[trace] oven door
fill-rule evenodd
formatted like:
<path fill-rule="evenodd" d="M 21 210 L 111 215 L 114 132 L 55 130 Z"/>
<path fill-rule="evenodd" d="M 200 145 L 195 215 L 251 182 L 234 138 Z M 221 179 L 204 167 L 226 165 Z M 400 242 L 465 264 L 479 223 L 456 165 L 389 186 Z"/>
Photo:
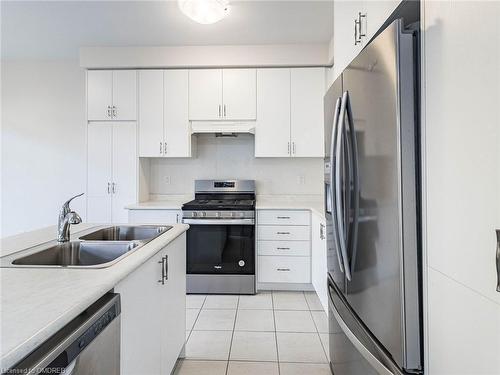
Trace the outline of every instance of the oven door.
<path fill-rule="evenodd" d="M 190 225 L 187 235 L 187 274 L 253 275 L 255 272 L 255 223 L 253 219 L 232 219 L 228 220 L 192 219 L 184 219 L 183 222 Z"/>

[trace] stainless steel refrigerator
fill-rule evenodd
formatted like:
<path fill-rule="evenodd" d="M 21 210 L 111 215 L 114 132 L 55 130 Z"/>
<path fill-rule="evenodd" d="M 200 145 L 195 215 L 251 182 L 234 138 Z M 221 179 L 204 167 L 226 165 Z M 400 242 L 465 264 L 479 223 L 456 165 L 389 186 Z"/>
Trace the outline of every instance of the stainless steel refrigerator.
<path fill-rule="evenodd" d="M 330 360 L 334 375 L 357 375 L 418 373 L 422 371 L 420 295 L 421 291 L 419 249 L 418 157 L 417 106 L 416 102 L 415 33 L 403 30 L 402 20 L 396 20 L 367 45 L 334 83 L 325 96 L 325 138 L 327 154 L 325 161 L 325 197 L 327 222 Z"/>

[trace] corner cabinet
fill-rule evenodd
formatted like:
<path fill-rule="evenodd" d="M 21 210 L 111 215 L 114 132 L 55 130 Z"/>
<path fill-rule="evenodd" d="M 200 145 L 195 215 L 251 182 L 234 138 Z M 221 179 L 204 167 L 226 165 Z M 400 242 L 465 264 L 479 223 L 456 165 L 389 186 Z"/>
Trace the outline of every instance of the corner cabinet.
<path fill-rule="evenodd" d="M 139 75 L 139 157 L 192 157 L 190 124 L 188 118 L 188 70 L 140 70 Z"/>
<path fill-rule="evenodd" d="M 176 361 L 182 351 L 185 340 L 185 302 L 186 284 L 185 280 L 186 260 L 185 249 L 186 235 L 182 234 L 115 286 L 114 291 L 121 295 L 121 374 L 127 375 L 148 374 L 152 375 L 169 374 L 173 371 Z"/>
<path fill-rule="evenodd" d="M 265 68 L 257 70 L 257 108 L 258 112 L 255 135 L 255 157 L 324 157 L 324 138 L 323 97 L 325 89 L 326 72 L 324 68 Z"/>
<path fill-rule="evenodd" d="M 89 70 L 87 73 L 87 115 L 88 121 L 135 121 L 137 118 L 137 74 L 135 70 Z"/>
<path fill-rule="evenodd" d="M 255 120 L 257 115 L 256 110 L 256 69 L 193 69 L 189 71 L 189 120 L 196 121 L 241 120 Z"/>
<path fill-rule="evenodd" d="M 136 128 L 135 122 L 92 122 L 88 124 L 87 143 L 87 221 L 98 223 L 126 223 L 128 219 L 128 211 L 123 207 L 137 200 L 137 171 Z"/>

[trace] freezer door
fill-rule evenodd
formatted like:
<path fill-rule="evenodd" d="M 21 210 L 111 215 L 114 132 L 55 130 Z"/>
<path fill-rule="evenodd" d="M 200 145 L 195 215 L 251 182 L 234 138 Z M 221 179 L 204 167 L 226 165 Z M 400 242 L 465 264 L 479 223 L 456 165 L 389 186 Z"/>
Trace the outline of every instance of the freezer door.
<path fill-rule="evenodd" d="M 347 95 L 353 122 L 357 149 L 358 199 L 357 237 L 354 246 L 348 249 L 351 280 L 347 282 L 346 298 L 350 306 L 401 368 L 420 369 L 419 289 L 417 252 L 415 183 L 416 178 L 414 99 L 413 35 L 401 33 L 399 21 L 395 21 L 363 50 L 360 54 L 346 69 L 343 74 L 344 91 Z M 349 211 L 350 218 L 355 216 Z"/>
<path fill-rule="evenodd" d="M 328 288 L 329 298 L 329 345 L 330 363 L 332 371 L 335 375 L 402 375 L 404 374 L 385 352 L 383 348 L 377 343 L 356 316 L 352 312 L 349 308 L 347 303 L 336 286 L 330 283 Z"/>

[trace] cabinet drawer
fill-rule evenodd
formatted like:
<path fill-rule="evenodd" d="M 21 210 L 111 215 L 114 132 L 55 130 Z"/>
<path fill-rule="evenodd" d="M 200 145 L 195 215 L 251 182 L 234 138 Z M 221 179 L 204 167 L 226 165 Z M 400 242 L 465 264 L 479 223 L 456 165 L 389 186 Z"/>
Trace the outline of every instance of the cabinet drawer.
<path fill-rule="evenodd" d="M 303 210 L 259 210 L 257 214 L 258 224 L 269 225 L 310 225 L 310 212 Z"/>
<path fill-rule="evenodd" d="M 258 240 L 283 241 L 310 241 L 310 226 L 280 226 L 262 225 L 258 225 L 257 228 L 258 236 Z"/>
<path fill-rule="evenodd" d="M 269 256 L 258 256 L 258 281 L 264 283 L 271 282 L 286 283 L 310 283 L 310 258 L 306 257 Z"/>
<path fill-rule="evenodd" d="M 258 255 L 273 256 L 310 256 L 310 241 L 258 241 Z"/>
<path fill-rule="evenodd" d="M 182 216 L 180 210 L 129 210 L 128 217 L 128 223 L 145 224 L 174 224 L 180 222 Z"/>

